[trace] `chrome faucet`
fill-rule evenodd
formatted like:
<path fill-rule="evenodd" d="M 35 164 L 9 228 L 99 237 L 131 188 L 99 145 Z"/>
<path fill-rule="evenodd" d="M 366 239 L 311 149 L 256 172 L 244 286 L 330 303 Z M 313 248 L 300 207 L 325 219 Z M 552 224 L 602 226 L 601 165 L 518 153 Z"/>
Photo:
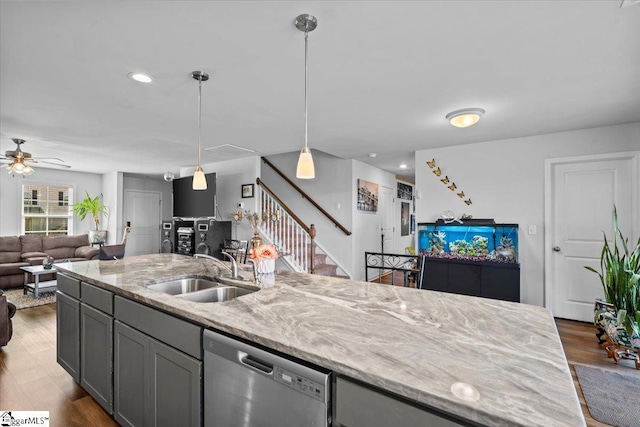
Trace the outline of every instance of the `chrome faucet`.
<path fill-rule="evenodd" d="M 209 255 L 203 254 L 194 254 L 194 258 L 205 258 L 214 261 L 223 267 L 232 274 L 229 278 L 239 280 L 244 280 L 242 277 L 238 276 L 238 266 L 236 261 L 234 257 L 230 254 L 226 252 L 222 251 L 221 253 L 229 258 L 231 264 L 231 268 L 224 263 L 224 262 L 219 259 Z"/>
<path fill-rule="evenodd" d="M 259 278 L 259 276 L 257 272 L 257 264 L 256 260 L 250 258 L 246 260 L 250 262 L 251 262 L 253 267 L 252 270 L 255 284 L 259 284 L 260 283 Z"/>

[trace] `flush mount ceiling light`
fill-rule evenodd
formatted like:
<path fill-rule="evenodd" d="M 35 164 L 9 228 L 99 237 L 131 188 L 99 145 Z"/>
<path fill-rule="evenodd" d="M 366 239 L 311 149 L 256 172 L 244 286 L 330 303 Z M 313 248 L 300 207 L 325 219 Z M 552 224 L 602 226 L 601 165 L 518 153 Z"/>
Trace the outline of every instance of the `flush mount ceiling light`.
<path fill-rule="evenodd" d="M 315 178 L 315 169 L 311 152 L 308 146 L 308 107 L 307 84 L 308 40 L 308 32 L 313 31 L 317 26 L 317 20 L 315 17 L 308 14 L 302 14 L 297 17 L 294 22 L 297 29 L 305 33 L 305 111 L 305 144 L 300 153 L 296 171 L 296 177 L 299 179 L 311 179 Z"/>
<path fill-rule="evenodd" d="M 150 83 L 154 80 L 151 77 L 145 74 L 141 73 L 135 73 L 131 72 L 128 76 L 132 79 L 138 82 L 145 83 Z"/>
<path fill-rule="evenodd" d="M 452 125 L 456 127 L 463 128 L 469 127 L 477 123 L 482 115 L 485 113 L 485 110 L 480 108 L 467 108 L 465 109 L 457 110 L 450 113 L 446 115 L 446 119 L 449 120 Z"/>
<path fill-rule="evenodd" d="M 408 168 L 409 167 L 405 164 L 400 164 L 399 167 L 400 169 L 404 169 L 403 170 Z"/>
<path fill-rule="evenodd" d="M 191 76 L 199 82 L 198 103 L 198 162 L 194 172 L 192 187 L 193 190 L 207 190 L 207 185 L 206 178 L 201 167 L 201 109 L 202 111 L 201 102 L 201 96 L 202 82 L 208 80 L 209 76 L 206 72 L 200 71 L 192 71 Z"/>

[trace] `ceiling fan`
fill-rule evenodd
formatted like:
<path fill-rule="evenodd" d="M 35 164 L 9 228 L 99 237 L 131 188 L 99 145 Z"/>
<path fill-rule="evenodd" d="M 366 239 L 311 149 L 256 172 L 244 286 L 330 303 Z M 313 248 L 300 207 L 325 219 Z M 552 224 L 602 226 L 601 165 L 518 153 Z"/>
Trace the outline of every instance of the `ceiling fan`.
<path fill-rule="evenodd" d="M 58 158 L 44 158 L 34 159 L 29 152 L 23 152 L 20 146 L 25 143 L 25 140 L 19 139 L 11 139 L 17 146 L 16 150 L 7 150 L 4 155 L 0 155 L 0 161 L 9 162 L 6 167 L 9 174 L 15 176 L 15 174 L 19 174 L 25 177 L 32 174 L 34 171 L 29 163 L 44 163 L 66 168 L 70 168 L 70 166 L 65 164 L 63 160 Z M 47 161 L 49 160 L 54 160 L 57 162 Z"/>

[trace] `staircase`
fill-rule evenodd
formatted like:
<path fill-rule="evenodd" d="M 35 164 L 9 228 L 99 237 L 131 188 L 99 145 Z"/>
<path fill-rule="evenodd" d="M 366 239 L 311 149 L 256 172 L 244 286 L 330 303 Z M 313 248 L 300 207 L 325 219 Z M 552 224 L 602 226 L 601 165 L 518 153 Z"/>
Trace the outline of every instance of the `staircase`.
<path fill-rule="evenodd" d="M 303 272 L 326 276 L 334 276 L 348 278 L 344 271 L 315 240 L 316 230 L 313 224 L 307 226 L 258 178 L 257 182 L 258 192 L 259 210 L 262 214 L 263 221 L 260 227 L 260 232 L 264 240 L 275 245 L 281 255 L 280 259 L 294 271 Z"/>

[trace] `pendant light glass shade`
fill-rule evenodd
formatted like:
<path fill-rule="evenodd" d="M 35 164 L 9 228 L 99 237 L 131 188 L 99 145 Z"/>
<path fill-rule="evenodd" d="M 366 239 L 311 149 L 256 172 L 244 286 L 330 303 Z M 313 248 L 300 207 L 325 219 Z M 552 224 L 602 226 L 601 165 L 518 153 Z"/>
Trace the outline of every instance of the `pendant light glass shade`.
<path fill-rule="evenodd" d="M 315 169 L 313 160 L 312 155 L 309 149 L 305 146 L 301 150 L 297 166 L 296 173 L 296 177 L 299 179 L 311 179 L 315 178 Z"/>
<path fill-rule="evenodd" d="M 296 178 L 301 179 L 311 179 L 315 178 L 315 168 L 311 152 L 308 146 L 308 107 L 307 84 L 308 43 L 308 32 L 314 30 L 317 26 L 317 19 L 313 16 L 306 14 L 298 16 L 294 22 L 296 28 L 305 33 L 305 119 L 305 144 L 300 153 L 296 173 Z"/>
<path fill-rule="evenodd" d="M 197 166 L 194 173 L 192 186 L 193 190 L 206 190 L 207 188 L 207 183 L 206 178 L 202 169 L 200 166 Z"/>
<path fill-rule="evenodd" d="M 198 163 L 195 169 L 193 177 L 192 186 L 192 190 L 207 190 L 207 185 L 206 178 L 200 164 L 201 164 L 201 116 L 202 106 L 201 97 L 202 81 L 206 81 L 209 79 L 209 75 L 205 72 L 201 71 L 195 71 L 190 75 L 199 82 L 198 103 Z"/>

